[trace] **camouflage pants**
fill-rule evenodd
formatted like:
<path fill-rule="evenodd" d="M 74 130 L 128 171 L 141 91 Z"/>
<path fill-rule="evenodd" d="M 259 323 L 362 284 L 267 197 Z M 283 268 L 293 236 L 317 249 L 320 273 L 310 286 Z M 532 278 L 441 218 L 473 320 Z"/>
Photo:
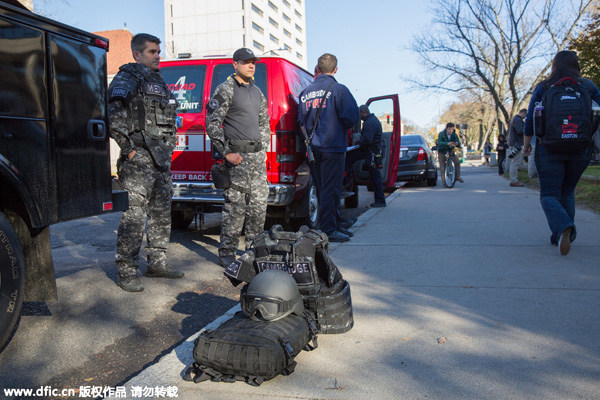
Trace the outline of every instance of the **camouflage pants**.
<path fill-rule="evenodd" d="M 138 266 L 139 254 L 147 222 L 147 245 L 145 249 L 150 267 L 158 266 L 166 264 L 166 251 L 170 239 L 172 183 L 170 172 L 158 171 L 148 151 L 139 149 L 131 160 L 125 160 L 119 170 L 119 179 L 129 196 L 129 208 L 122 213 L 118 231 L 116 260 L 116 264 L 120 275 L 134 274 Z"/>
<path fill-rule="evenodd" d="M 219 257 L 233 256 L 239 244 L 239 239 L 245 220 L 245 246 L 247 250 L 256 235 L 264 231 L 268 192 L 268 186 L 266 172 L 266 153 L 262 151 L 255 153 L 242 153 L 243 162 L 230 169 L 231 182 L 236 185 L 248 189 L 250 193 L 243 193 L 232 188 L 224 190 L 225 203 L 222 214 L 222 222 L 220 240 Z"/>

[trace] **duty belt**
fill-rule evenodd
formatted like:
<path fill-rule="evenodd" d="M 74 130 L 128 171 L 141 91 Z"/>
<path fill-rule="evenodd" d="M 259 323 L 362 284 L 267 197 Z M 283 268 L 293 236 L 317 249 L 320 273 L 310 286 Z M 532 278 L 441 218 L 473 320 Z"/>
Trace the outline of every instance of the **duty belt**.
<path fill-rule="evenodd" d="M 262 150 L 262 143 L 259 141 L 232 140 L 230 139 L 229 144 L 230 149 L 234 153 L 253 153 L 258 152 Z"/>

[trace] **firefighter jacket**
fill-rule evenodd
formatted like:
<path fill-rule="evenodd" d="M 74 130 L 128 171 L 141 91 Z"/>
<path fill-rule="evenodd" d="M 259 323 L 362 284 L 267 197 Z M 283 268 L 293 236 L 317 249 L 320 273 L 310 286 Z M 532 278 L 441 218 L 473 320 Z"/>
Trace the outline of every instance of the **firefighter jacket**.
<path fill-rule="evenodd" d="M 299 100 L 299 109 L 298 122 L 305 127 L 309 135 L 312 133 L 317 113 L 323 96 L 329 86 L 329 91 L 323 104 L 323 109 L 317 124 L 317 128 L 311 141 L 313 147 L 325 152 L 345 152 L 347 147 L 347 140 L 346 131 L 354 126 L 360 120 L 359 109 L 356 101 L 347 87 L 338 83 L 332 75 L 322 74 L 316 77 L 314 82 L 302 91 Z"/>

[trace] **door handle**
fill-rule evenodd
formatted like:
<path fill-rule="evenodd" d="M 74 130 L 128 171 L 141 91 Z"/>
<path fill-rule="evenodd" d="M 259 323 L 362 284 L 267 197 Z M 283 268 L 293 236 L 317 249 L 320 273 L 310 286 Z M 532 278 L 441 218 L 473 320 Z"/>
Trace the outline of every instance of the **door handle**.
<path fill-rule="evenodd" d="M 10 133 L 4 133 L 0 135 L 0 138 L 3 139 L 10 140 L 8 139 L 13 139 L 14 137 L 14 135 Z"/>
<path fill-rule="evenodd" d="M 96 120 L 92 119 L 88 121 L 87 128 L 89 139 L 93 141 L 104 141 L 106 138 L 106 126 L 104 120 Z"/>

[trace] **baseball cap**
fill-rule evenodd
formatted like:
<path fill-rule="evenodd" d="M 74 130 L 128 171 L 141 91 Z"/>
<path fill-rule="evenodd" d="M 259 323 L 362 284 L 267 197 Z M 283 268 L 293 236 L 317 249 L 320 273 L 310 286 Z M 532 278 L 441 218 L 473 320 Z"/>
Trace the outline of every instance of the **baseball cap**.
<path fill-rule="evenodd" d="M 233 55 L 233 61 L 237 61 L 241 60 L 245 61 L 248 60 L 253 59 L 256 61 L 260 61 L 260 58 L 256 57 L 251 49 L 245 48 L 241 48 L 237 50 L 236 50 Z"/>

